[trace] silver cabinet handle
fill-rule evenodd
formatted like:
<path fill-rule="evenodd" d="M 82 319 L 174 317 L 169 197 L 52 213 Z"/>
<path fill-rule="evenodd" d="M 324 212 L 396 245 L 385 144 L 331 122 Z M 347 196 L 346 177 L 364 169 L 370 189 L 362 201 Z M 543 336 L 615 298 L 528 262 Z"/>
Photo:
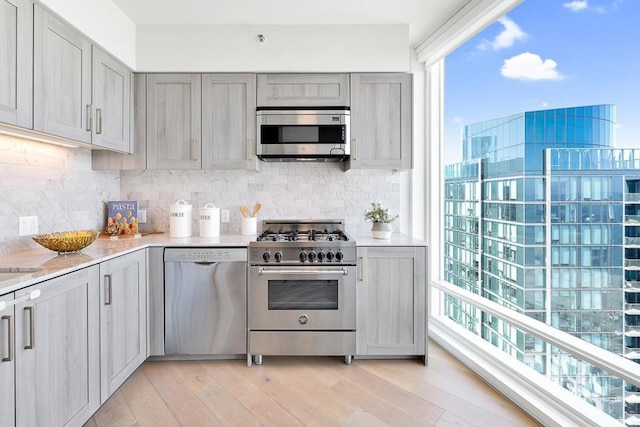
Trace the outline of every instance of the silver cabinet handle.
<path fill-rule="evenodd" d="M 197 139 L 192 139 L 192 146 L 191 159 L 194 160 L 198 160 L 197 145 Z"/>
<path fill-rule="evenodd" d="M 360 281 L 364 281 L 364 259 L 363 257 L 359 257 L 358 260 L 359 260 L 358 265 L 358 280 Z"/>
<path fill-rule="evenodd" d="M 105 305 L 111 305 L 112 294 L 112 290 L 111 275 L 106 275 L 104 276 L 105 296 Z"/>
<path fill-rule="evenodd" d="M 92 131 L 92 110 L 91 105 L 87 105 L 86 107 L 87 119 L 87 125 L 85 130 L 89 132 Z"/>
<path fill-rule="evenodd" d="M 103 130 L 103 124 L 102 113 L 102 109 L 96 109 L 97 125 L 96 134 L 102 134 Z"/>
<path fill-rule="evenodd" d="M 7 333 L 8 341 L 8 346 L 7 344 L 8 352 L 8 356 L 1 359 L 2 362 L 11 362 L 13 359 L 13 317 L 9 315 L 5 315 L 1 317 L 1 320 L 8 320 L 8 335 Z"/>
<path fill-rule="evenodd" d="M 35 328 L 34 321 L 34 308 L 36 307 L 30 306 L 28 307 L 24 307 L 24 311 L 28 312 L 29 314 L 29 344 L 23 347 L 26 350 L 34 349 L 35 344 L 34 329 Z"/>
<path fill-rule="evenodd" d="M 352 153 L 352 160 L 357 160 L 356 156 L 357 152 L 357 140 L 358 139 L 354 138 L 352 140 L 352 145 L 351 149 Z"/>

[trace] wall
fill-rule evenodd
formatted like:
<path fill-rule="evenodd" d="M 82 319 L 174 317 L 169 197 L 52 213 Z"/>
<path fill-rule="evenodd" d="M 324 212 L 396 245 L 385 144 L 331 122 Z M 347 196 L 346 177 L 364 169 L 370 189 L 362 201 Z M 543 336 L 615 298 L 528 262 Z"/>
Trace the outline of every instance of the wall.
<path fill-rule="evenodd" d="M 62 17 L 78 29 L 132 69 L 136 68 L 136 26 L 127 15 L 110 0 L 40 0 L 40 2 Z"/>
<path fill-rule="evenodd" d="M 137 71 L 176 72 L 325 72 L 396 71 L 406 72 L 410 70 L 409 25 L 400 24 L 396 25 L 287 25 L 255 26 L 139 26 L 137 30 Z M 266 38 L 266 44 L 257 43 L 257 34 L 263 34 Z"/>
<path fill-rule="evenodd" d="M 101 229 L 106 217 L 105 201 L 117 199 L 120 193 L 120 179 L 118 171 L 91 171 L 91 155 L 88 149 L 72 149 L 18 139 L 0 135 L 0 255 L 19 251 L 39 246 L 29 237 L 18 237 L 19 216 L 39 216 L 39 233 L 80 229 Z"/>
<path fill-rule="evenodd" d="M 139 200 L 141 207 L 147 209 L 148 223 L 140 226 L 144 230 L 160 230 L 168 232 L 169 216 L 169 205 L 180 199 L 185 199 L 194 206 L 192 226 L 194 237 L 198 235 L 197 218 L 198 208 L 210 201 L 221 208 L 230 210 L 230 224 L 221 224 L 221 232 L 239 233 L 241 220 L 240 205 L 247 205 L 250 210 L 257 201 L 263 206 L 258 215 L 259 221 L 266 219 L 345 219 L 349 233 L 368 232 L 372 226 L 363 220 L 363 214 L 372 201 L 383 201 L 393 214 L 398 213 L 400 208 L 401 176 L 409 172 L 393 172 L 389 170 L 354 170 L 343 172 L 341 163 L 262 163 L 262 172 L 239 171 L 121 171 L 122 200 Z M 398 231 L 402 221 L 402 217 L 393 226 Z"/>

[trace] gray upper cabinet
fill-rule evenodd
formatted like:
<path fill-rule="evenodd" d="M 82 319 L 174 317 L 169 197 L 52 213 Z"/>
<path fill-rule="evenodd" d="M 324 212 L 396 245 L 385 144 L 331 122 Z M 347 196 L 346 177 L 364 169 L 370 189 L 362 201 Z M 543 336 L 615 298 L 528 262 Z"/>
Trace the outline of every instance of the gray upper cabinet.
<path fill-rule="evenodd" d="M 133 153 L 129 154 L 106 150 L 92 150 L 92 169 L 97 170 L 142 170 L 146 169 L 146 157 L 147 159 L 146 146 L 146 74 L 134 74 L 132 87 L 133 91 L 133 113 L 131 118 L 132 126 L 132 138 L 130 144 Z"/>
<path fill-rule="evenodd" d="M 267 106 L 350 106 L 349 74 L 257 74 L 257 106 Z"/>
<path fill-rule="evenodd" d="M 351 157 L 347 164 L 347 169 L 370 168 L 405 169 L 411 169 L 413 165 L 412 148 L 412 75 L 401 73 L 374 73 L 370 74 L 351 74 Z"/>
<path fill-rule="evenodd" d="M 96 46 L 93 46 L 93 64 L 92 68 L 93 78 L 92 104 L 93 108 L 92 143 L 95 145 L 123 152 L 131 152 L 131 111 L 132 89 L 131 85 L 132 75 L 131 71 L 125 66 Z"/>
<path fill-rule="evenodd" d="M 201 147 L 201 74 L 147 74 L 147 169 L 200 169 L 202 164 Z"/>
<path fill-rule="evenodd" d="M 32 124 L 33 44 L 33 4 L 31 0 L 0 0 L 0 122 L 31 128 Z"/>
<path fill-rule="evenodd" d="M 101 403 L 105 402 L 108 398 L 144 361 L 147 356 L 147 320 L 146 265 L 145 250 L 141 250 L 104 262 L 100 264 L 100 319 Z"/>
<path fill-rule="evenodd" d="M 34 129 L 86 143 L 91 143 L 93 121 L 91 107 L 91 89 L 92 44 L 83 34 L 37 5 L 34 6 Z"/>
<path fill-rule="evenodd" d="M 358 247 L 357 313 L 356 355 L 377 356 L 410 355 L 426 356 L 426 247 Z"/>
<path fill-rule="evenodd" d="M 202 169 L 257 169 L 257 161 L 255 144 L 256 126 L 256 74 L 203 74 L 202 82 Z"/>
<path fill-rule="evenodd" d="M 98 266 L 93 266 L 40 283 L 15 293 L 16 299 L 27 296 L 31 291 L 40 290 L 40 297 L 20 302 L 15 306 L 16 408 L 16 426 L 81 426 L 100 406 L 99 386 L 100 356 L 98 298 Z"/>

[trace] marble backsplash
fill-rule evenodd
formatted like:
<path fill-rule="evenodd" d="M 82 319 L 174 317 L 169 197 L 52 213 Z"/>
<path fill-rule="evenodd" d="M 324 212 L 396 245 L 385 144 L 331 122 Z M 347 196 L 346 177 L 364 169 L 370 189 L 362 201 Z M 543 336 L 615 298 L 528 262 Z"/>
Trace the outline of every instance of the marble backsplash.
<path fill-rule="evenodd" d="M 255 203 L 262 203 L 262 208 L 258 214 L 258 223 L 264 219 L 345 219 L 348 232 L 354 233 L 370 230 L 371 224 L 364 221 L 363 216 L 372 201 L 383 201 L 394 215 L 400 210 L 401 173 L 385 170 L 352 170 L 344 173 L 342 163 L 261 163 L 261 172 L 249 171 L 219 171 L 215 170 L 197 171 L 121 171 L 121 200 L 138 200 L 140 208 L 147 210 L 147 223 L 140 226 L 143 231 L 169 231 L 169 206 L 182 198 L 193 205 L 192 225 L 193 235 L 198 236 L 198 209 L 210 201 L 214 206 L 230 210 L 230 223 L 221 223 L 221 232 L 239 233 L 242 216 L 239 207 L 245 204 L 251 211 Z M 400 220 L 393 224 L 395 230 L 399 230 Z"/>
<path fill-rule="evenodd" d="M 19 217 L 37 215 L 39 220 L 39 233 L 77 229 L 103 229 L 106 219 L 106 201 L 111 200 L 138 200 L 140 208 L 147 210 L 147 223 L 139 225 L 143 231 L 169 231 L 169 206 L 182 198 L 194 206 L 192 225 L 193 235 L 198 236 L 198 208 L 209 202 L 230 211 L 230 222 L 221 224 L 221 233 L 239 233 L 241 220 L 240 205 L 246 205 L 251 209 L 258 201 L 263 205 L 257 220 L 270 219 L 345 219 L 348 232 L 356 233 L 370 230 L 370 224 L 364 221 L 363 216 L 371 201 L 383 201 L 394 215 L 400 210 L 401 174 L 386 170 L 355 170 L 344 172 L 341 163 L 261 163 L 262 171 L 181 171 L 175 170 L 153 171 L 95 171 L 91 169 L 91 152 L 85 148 L 73 149 L 19 139 L 0 135 L 0 255 L 22 251 L 38 246 L 29 236 L 18 236 Z M 394 230 L 399 230 L 401 218 L 394 225 Z"/>
<path fill-rule="evenodd" d="M 101 229 L 106 219 L 105 201 L 120 198 L 120 173 L 116 171 L 92 171 L 91 166 L 91 151 L 83 148 L 73 149 L 19 139 L 0 135 L 0 255 L 24 250 L 38 246 L 29 236 L 18 236 L 19 216 L 39 216 L 39 233 L 80 229 Z"/>

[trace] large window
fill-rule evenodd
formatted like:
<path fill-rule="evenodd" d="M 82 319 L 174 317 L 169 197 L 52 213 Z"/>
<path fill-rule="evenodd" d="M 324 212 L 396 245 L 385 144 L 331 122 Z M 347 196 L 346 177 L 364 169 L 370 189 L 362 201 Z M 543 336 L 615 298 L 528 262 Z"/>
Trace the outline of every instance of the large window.
<path fill-rule="evenodd" d="M 621 40 L 640 40 L 640 28 L 632 22 L 640 13 L 638 2 L 600 1 L 529 1 L 521 4 L 445 58 L 445 68 L 430 71 L 444 81 L 446 148 L 431 166 L 444 162 L 442 203 L 444 212 L 440 233 L 432 233 L 432 242 L 442 246 L 441 279 L 633 361 L 640 349 L 640 241 L 640 138 L 640 127 L 634 124 L 640 111 L 640 84 L 636 76 L 621 69 L 639 69 L 640 59 L 619 47 Z M 446 316 L 620 421 L 639 412 L 628 402 L 640 401 L 638 388 L 567 354 L 450 295 L 443 304 Z"/>

